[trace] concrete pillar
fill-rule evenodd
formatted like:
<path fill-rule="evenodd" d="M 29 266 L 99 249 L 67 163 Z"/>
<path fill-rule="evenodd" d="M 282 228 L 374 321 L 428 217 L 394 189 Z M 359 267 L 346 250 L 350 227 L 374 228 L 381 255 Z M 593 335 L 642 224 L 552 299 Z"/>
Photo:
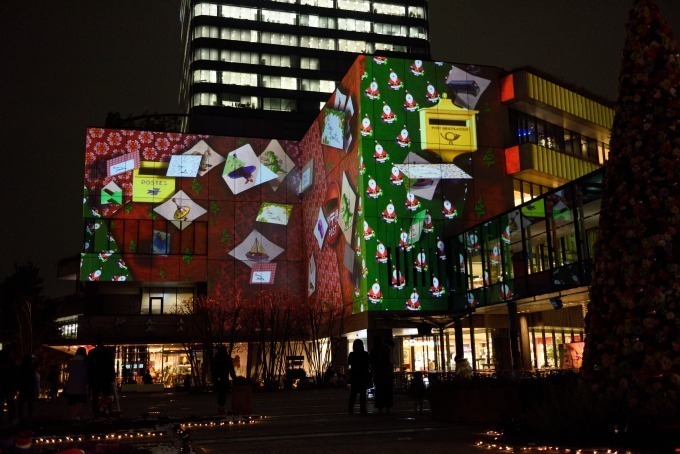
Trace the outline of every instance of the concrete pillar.
<path fill-rule="evenodd" d="M 456 356 L 460 355 L 460 356 L 464 355 L 463 338 L 463 324 L 462 319 L 458 318 L 454 320 L 454 332 L 455 352 Z"/>
<path fill-rule="evenodd" d="M 521 361 L 522 369 L 529 370 L 533 369 L 532 365 L 530 343 L 530 338 L 528 324 L 528 318 L 525 314 L 519 316 L 519 329 L 520 343 Z"/>
<path fill-rule="evenodd" d="M 508 301 L 507 304 L 508 313 L 510 349 L 512 364 L 512 370 L 518 370 L 522 368 L 522 361 L 520 351 L 520 332 L 519 319 L 517 311 L 517 305 L 515 301 Z"/>

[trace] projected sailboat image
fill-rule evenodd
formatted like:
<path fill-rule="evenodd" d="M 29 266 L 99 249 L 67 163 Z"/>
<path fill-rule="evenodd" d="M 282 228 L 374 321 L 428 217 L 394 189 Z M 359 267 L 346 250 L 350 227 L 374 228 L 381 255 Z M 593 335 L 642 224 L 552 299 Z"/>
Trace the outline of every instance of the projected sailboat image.
<path fill-rule="evenodd" d="M 261 242 L 256 238 L 250 251 L 245 254 L 248 259 L 256 261 L 265 261 L 269 259 L 269 257 L 264 248 Z"/>

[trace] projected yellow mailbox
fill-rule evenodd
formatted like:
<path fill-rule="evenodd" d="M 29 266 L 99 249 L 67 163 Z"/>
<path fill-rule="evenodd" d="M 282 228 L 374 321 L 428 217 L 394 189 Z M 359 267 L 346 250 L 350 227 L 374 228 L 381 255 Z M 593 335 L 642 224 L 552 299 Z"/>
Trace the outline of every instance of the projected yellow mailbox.
<path fill-rule="evenodd" d="M 477 150 L 476 125 L 476 110 L 469 110 L 458 107 L 448 98 L 442 98 L 436 106 L 420 109 L 421 149 L 439 154 L 445 162 L 450 162 L 458 155 Z"/>
<path fill-rule="evenodd" d="M 133 173 L 133 202 L 139 202 L 158 203 L 166 200 L 175 192 L 175 178 L 166 176 L 168 166 L 167 162 L 142 161 L 139 169 L 135 169 Z"/>

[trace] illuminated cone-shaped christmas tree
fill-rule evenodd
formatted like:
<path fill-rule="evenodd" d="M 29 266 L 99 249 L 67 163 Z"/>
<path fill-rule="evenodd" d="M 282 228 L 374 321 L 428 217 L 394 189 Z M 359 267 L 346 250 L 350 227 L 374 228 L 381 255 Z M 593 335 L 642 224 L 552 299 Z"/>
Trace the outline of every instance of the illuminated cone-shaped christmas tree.
<path fill-rule="evenodd" d="M 677 412 L 680 401 L 680 137 L 679 104 L 678 99 L 680 50 L 667 24 L 663 21 L 653 0 L 636 0 L 629 18 L 621 68 L 617 106 L 611 137 L 609 161 L 605 166 L 604 188 L 595 258 L 595 268 L 586 325 L 587 334 L 583 374 L 592 383 L 599 395 L 607 397 L 619 396 L 631 415 L 669 415 L 668 411 Z"/>

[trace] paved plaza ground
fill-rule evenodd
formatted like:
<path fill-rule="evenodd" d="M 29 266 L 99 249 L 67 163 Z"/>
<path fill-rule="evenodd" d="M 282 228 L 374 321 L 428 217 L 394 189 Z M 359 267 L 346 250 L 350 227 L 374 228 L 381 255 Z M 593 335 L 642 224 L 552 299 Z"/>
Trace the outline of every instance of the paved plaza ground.
<path fill-rule="evenodd" d="M 277 391 L 252 393 L 252 413 L 266 417 L 251 424 L 237 424 L 206 428 L 202 427 L 194 428 L 191 436 L 193 449 L 198 453 L 238 452 L 243 453 L 321 453 L 374 452 L 411 453 L 420 451 L 457 453 L 482 452 L 473 445 L 478 440 L 485 439 L 483 433 L 489 426 L 453 424 L 432 420 L 426 401 L 423 413 L 415 413 L 412 402 L 404 395 L 395 394 L 395 404 L 389 414 L 378 414 L 369 398 L 368 414 L 347 414 L 348 390 L 343 389 Z M 62 437 L 84 434 L 131 434 L 145 430 L 162 430 L 174 422 L 195 422 L 218 421 L 214 395 L 182 392 L 130 393 L 120 395 L 121 417 L 92 422 L 89 410 L 84 423 L 73 423 L 68 420 L 69 410 L 64 398 L 59 398 L 53 401 L 41 400 L 37 402 L 31 427 L 36 435 Z M 166 435 L 158 439 L 140 438 L 133 443 L 137 446 L 151 446 L 159 443 L 170 444 L 172 436 Z M 34 444 L 33 452 L 41 452 Z"/>

